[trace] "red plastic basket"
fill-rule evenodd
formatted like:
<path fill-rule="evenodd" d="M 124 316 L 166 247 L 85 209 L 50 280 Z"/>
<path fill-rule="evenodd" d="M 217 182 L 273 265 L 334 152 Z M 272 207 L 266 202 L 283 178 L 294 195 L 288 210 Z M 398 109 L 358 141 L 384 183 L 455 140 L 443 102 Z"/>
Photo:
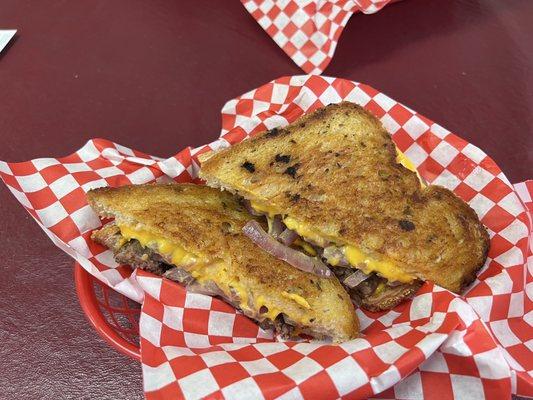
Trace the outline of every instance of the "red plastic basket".
<path fill-rule="evenodd" d="M 132 301 L 110 288 L 87 272 L 79 264 L 75 262 L 75 283 L 80 304 L 89 322 L 103 339 L 120 352 L 136 360 L 140 360 L 139 335 L 138 325 L 140 313 L 140 305 Z"/>

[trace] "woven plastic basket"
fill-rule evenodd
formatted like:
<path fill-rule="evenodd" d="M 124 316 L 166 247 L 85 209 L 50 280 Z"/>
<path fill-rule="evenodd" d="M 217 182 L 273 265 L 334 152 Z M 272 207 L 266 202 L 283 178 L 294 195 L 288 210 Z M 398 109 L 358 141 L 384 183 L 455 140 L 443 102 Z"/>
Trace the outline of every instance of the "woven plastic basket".
<path fill-rule="evenodd" d="M 88 320 L 101 337 L 113 347 L 122 353 L 136 360 L 140 360 L 139 335 L 138 325 L 140 312 L 140 305 L 130 300 L 112 289 L 91 275 L 77 263 L 75 265 L 75 283 L 80 304 Z"/>

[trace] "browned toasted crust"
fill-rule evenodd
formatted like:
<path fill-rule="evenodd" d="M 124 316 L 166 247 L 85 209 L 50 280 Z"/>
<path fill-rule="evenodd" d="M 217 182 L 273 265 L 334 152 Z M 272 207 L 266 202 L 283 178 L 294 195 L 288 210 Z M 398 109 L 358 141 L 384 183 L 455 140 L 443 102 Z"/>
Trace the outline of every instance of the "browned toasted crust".
<path fill-rule="evenodd" d="M 344 102 L 320 109 L 303 117 L 286 127 L 271 130 L 203 158 L 200 175 L 209 185 L 229 190 L 248 199 L 268 204 L 280 213 L 312 226 L 322 235 L 340 244 L 356 245 L 373 254 L 391 259 L 405 272 L 425 280 L 430 280 L 457 293 L 475 278 L 476 271 L 485 263 L 490 238 L 474 211 L 464 202 L 447 189 L 438 186 L 420 187 L 416 174 L 396 162 L 396 148 L 390 136 L 375 117 L 358 105 Z"/>
<path fill-rule="evenodd" d="M 96 189 L 88 193 L 89 204 L 101 217 L 114 217 L 119 224 L 141 225 L 143 229 L 176 243 L 192 253 L 223 261 L 231 279 L 238 281 L 246 288 L 249 299 L 253 302 L 261 295 L 292 320 L 305 320 L 304 328 L 309 332 L 322 333 L 340 342 L 356 337 L 359 329 L 356 315 L 348 295 L 336 279 L 323 279 L 298 270 L 266 253 L 253 244 L 242 232 L 243 225 L 252 218 L 231 195 L 202 185 L 184 184 L 140 185 Z M 307 300 L 311 308 L 307 309 L 280 294 L 285 291 L 299 294 Z"/>

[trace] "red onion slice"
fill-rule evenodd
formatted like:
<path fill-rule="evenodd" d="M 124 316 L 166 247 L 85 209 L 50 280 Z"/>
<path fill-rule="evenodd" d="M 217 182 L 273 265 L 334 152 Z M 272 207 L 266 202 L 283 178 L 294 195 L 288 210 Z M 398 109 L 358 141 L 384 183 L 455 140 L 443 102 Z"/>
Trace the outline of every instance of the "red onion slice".
<path fill-rule="evenodd" d="M 285 246 L 289 246 L 298 238 L 298 234 L 296 232 L 289 229 L 285 229 L 279 236 L 278 238 Z"/>
<path fill-rule="evenodd" d="M 259 223 L 255 219 L 247 222 L 243 229 L 243 233 L 253 241 L 254 243 L 273 256 L 286 262 L 298 269 L 302 271 L 314 274 L 323 277 L 331 277 L 332 273 L 326 265 L 322 261 L 317 258 L 310 257 L 297 250 L 292 249 L 280 243 L 265 232 Z"/>
<path fill-rule="evenodd" d="M 366 274 L 360 270 L 354 270 L 356 271 L 344 279 L 343 284 L 349 288 L 351 289 L 356 287 L 364 281 L 370 277 L 371 276 Z"/>

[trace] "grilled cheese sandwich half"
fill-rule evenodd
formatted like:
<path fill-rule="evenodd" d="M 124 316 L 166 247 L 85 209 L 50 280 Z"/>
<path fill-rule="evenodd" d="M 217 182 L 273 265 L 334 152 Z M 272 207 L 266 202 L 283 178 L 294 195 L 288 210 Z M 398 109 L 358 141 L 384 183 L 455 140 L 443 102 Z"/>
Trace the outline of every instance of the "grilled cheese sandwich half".
<path fill-rule="evenodd" d="M 357 105 L 345 102 L 318 109 L 283 128 L 275 128 L 223 150 L 202 155 L 200 175 L 210 186 L 226 190 L 246 200 L 253 211 L 282 222 L 284 227 L 296 233 L 315 248 L 342 281 L 359 304 L 371 310 L 388 309 L 414 293 L 426 279 L 458 293 L 475 278 L 476 271 L 484 264 L 488 249 L 488 234 L 475 213 L 469 206 L 447 189 L 425 183 L 410 160 L 396 148 L 390 136 L 375 117 Z"/>
<path fill-rule="evenodd" d="M 282 220 L 285 226 L 289 229 L 296 232 L 299 236 L 308 242 L 316 244 L 328 244 L 338 246 L 340 255 L 342 254 L 349 264 L 355 268 L 361 269 L 364 273 L 369 274 L 375 273 L 383 277 L 392 282 L 409 283 L 415 281 L 418 277 L 406 273 L 398 265 L 395 261 L 371 254 L 356 246 L 343 243 L 337 237 L 318 232 L 314 226 L 297 221 L 295 218 L 284 216 Z M 276 212 L 273 208 L 259 204 L 252 201 L 249 205 L 258 213 L 264 213 L 267 218 L 271 219 L 278 215 L 283 215 L 283 212 Z M 334 266 L 338 266 L 341 260 L 339 256 L 333 256 L 327 260 L 330 265 Z"/>
<path fill-rule="evenodd" d="M 417 279 L 416 277 L 405 273 L 397 265 L 393 260 L 388 260 L 374 256 L 364 251 L 360 248 L 352 245 L 336 243 L 338 238 L 334 236 L 330 237 L 317 231 L 314 226 L 300 222 L 291 217 L 285 216 L 283 222 L 287 228 L 298 233 L 298 235 L 308 241 L 315 243 L 335 243 L 340 249 L 340 253 L 344 254 L 345 258 L 351 266 L 359 268 L 368 275 L 376 273 L 392 282 L 410 283 Z M 415 173 L 420 183 L 421 187 L 425 187 L 426 183 L 419 174 L 411 160 L 402 152 L 396 147 L 397 156 L 395 161 L 402 165 L 407 169 Z M 256 212 L 265 214 L 270 221 L 274 216 L 284 214 L 279 210 L 275 210 L 267 205 L 261 204 L 257 202 L 251 201 L 250 205 Z M 340 257 L 331 257 L 327 262 L 333 266 L 337 266 L 340 262 Z"/>
<path fill-rule="evenodd" d="M 88 193 L 89 203 L 101 217 L 115 219 L 91 235 L 94 240 L 113 250 L 117 262 L 144 269 L 182 283 L 190 290 L 220 297 L 266 328 L 272 328 L 284 338 L 293 338 L 301 334 L 310 335 L 317 339 L 329 339 L 339 343 L 358 336 L 358 321 L 349 296 L 337 280 L 318 277 L 295 269 L 290 265 L 267 254 L 252 243 L 242 232 L 243 227 L 252 217 L 231 195 L 205 186 L 188 184 L 173 185 L 139 185 L 96 189 Z"/>

